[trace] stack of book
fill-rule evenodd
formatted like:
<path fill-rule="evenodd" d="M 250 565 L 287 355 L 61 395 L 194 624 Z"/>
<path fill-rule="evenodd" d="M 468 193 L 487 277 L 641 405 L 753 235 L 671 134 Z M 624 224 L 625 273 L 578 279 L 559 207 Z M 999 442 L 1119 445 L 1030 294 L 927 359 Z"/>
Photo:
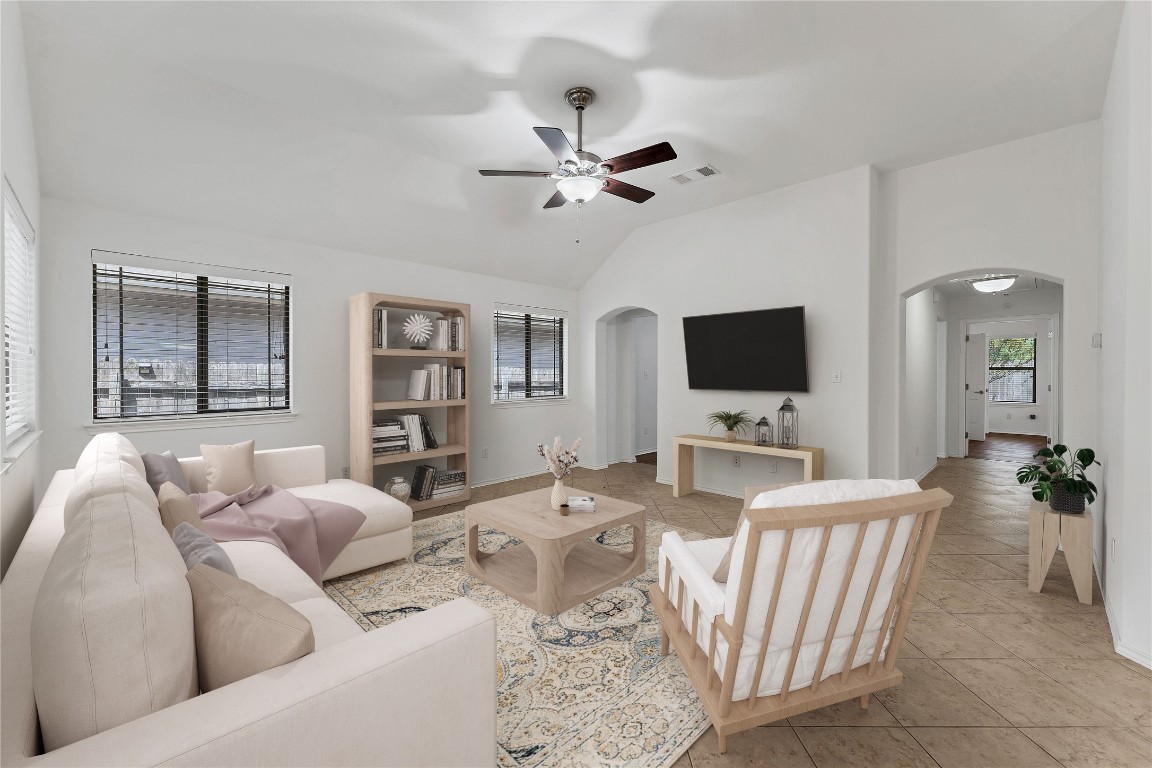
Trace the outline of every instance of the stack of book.
<path fill-rule="evenodd" d="M 458 495 L 464 492 L 466 488 L 466 472 L 462 470 L 439 470 L 432 466 L 424 464 L 416 467 L 412 482 L 412 499 L 417 500 L 441 499 Z"/>
<path fill-rule="evenodd" d="M 466 472 L 462 470 L 437 470 L 435 474 L 430 498 L 437 499 L 459 495 L 464 492 L 466 485 Z"/>
<path fill-rule="evenodd" d="M 401 414 L 396 417 L 402 426 L 407 436 L 408 451 L 416 452 L 439 448 L 438 444 L 427 420 L 423 414 Z"/>
<path fill-rule="evenodd" d="M 449 351 L 465 351 L 465 333 L 463 317 L 440 317 L 435 323 L 429 349 Z"/>
<path fill-rule="evenodd" d="M 464 387 L 465 379 L 464 368 L 449 366 L 437 363 L 428 363 L 421 368 L 411 370 L 407 396 L 413 400 L 438 400 L 461 399 L 465 396 Z"/>
<path fill-rule="evenodd" d="M 378 349 L 387 348 L 387 313 L 385 309 L 380 307 L 373 308 L 373 322 L 372 331 L 373 347 Z"/>
<path fill-rule="evenodd" d="M 409 448 L 408 431 L 399 418 L 380 418 L 373 421 L 372 435 L 373 441 L 373 455 L 382 455 L 408 452 Z"/>

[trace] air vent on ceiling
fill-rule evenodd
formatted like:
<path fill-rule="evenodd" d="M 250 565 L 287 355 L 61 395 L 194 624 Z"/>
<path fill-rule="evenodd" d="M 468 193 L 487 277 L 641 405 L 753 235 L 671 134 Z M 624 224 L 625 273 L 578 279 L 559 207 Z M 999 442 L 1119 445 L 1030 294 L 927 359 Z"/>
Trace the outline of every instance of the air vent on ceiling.
<path fill-rule="evenodd" d="M 686 184 L 719 174 L 720 173 L 714 166 L 708 165 L 705 165 L 668 177 L 673 181 L 680 185 Z"/>

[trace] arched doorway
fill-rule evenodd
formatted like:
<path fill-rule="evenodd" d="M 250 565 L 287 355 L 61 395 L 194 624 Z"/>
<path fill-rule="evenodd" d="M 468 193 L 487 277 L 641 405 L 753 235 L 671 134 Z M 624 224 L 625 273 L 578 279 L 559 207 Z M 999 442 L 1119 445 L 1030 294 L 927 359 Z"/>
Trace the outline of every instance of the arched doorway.
<path fill-rule="evenodd" d="M 636 455 L 654 452 L 658 444 L 657 425 L 658 318 L 653 312 L 641 307 L 620 307 L 601 316 L 596 322 L 596 391 L 595 395 L 596 437 L 596 455 L 602 465 L 635 460 Z"/>

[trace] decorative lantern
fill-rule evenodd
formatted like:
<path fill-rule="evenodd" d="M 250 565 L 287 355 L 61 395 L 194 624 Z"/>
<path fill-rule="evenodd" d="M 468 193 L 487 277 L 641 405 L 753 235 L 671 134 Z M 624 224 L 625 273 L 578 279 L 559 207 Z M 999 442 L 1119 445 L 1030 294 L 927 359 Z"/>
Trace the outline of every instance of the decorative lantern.
<path fill-rule="evenodd" d="M 773 429 L 772 424 L 768 421 L 766 417 L 762 417 L 755 426 L 755 444 L 759 446 L 773 446 Z"/>
<path fill-rule="evenodd" d="M 798 446 L 798 411 L 790 397 L 786 397 L 778 412 L 778 446 L 784 448 L 794 448 Z"/>

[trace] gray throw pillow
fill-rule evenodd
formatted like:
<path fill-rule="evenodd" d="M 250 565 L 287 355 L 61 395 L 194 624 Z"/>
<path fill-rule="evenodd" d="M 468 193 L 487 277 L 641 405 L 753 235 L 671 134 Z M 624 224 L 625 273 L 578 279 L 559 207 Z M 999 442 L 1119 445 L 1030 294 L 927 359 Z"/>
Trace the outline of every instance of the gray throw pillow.
<path fill-rule="evenodd" d="M 161 454 L 151 453 L 142 453 L 141 458 L 144 464 L 147 482 L 158 496 L 161 486 L 166 482 L 172 482 L 186 494 L 192 493 L 179 461 L 170 450 Z"/>
<path fill-rule="evenodd" d="M 172 537 L 189 570 L 199 564 L 203 564 L 221 571 L 234 577 L 238 576 L 233 564 L 224 550 L 206 534 L 199 530 L 190 523 L 184 522 L 173 528 Z"/>

